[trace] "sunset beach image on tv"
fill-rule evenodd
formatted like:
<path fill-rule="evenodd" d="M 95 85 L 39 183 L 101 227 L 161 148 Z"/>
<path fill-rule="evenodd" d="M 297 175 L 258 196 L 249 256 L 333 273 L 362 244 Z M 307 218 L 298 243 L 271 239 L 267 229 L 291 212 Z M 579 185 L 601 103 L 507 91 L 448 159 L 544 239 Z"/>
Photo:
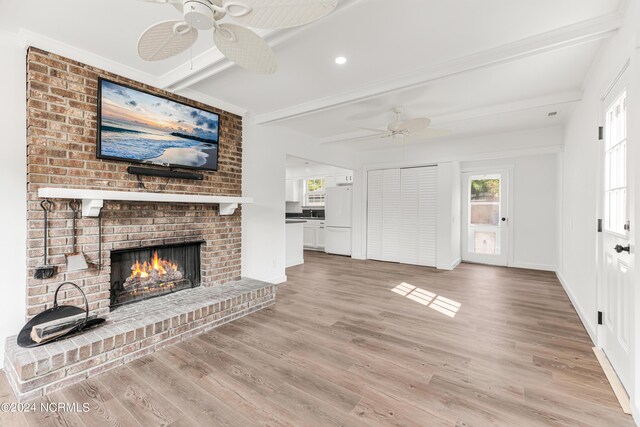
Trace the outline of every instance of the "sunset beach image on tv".
<path fill-rule="evenodd" d="M 199 109 L 158 96 L 137 90 L 105 79 L 100 79 L 100 126 L 98 140 L 99 148 L 98 157 L 102 158 L 208 170 L 217 170 L 219 119 L 217 114 Z"/>

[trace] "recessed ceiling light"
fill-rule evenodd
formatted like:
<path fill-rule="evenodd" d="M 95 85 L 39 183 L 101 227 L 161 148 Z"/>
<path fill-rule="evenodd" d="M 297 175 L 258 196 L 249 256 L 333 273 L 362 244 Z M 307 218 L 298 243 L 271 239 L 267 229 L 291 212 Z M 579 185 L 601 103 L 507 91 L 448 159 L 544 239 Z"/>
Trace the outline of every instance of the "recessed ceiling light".
<path fill-rule="evenodd" d="M 343 56 L 340 56 L 335 58 L 335 63 L 339 65 L 342 65 L 346 64 L 347 60 L 347 58 Z"/>

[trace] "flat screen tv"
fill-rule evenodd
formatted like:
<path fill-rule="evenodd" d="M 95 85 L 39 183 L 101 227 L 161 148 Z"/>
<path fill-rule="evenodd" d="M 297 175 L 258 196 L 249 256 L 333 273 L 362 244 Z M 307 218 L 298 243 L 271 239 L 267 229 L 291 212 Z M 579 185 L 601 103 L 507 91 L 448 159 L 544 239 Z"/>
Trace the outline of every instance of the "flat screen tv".
<path fill-rule="evenodd" d="M 159 165 L 171 167 L 216 171 L 218 166 L 218 150 L 220 118 L 218 114 L 200 109 L 156 95 L 129 87 L 106 79 L 99 79 L 98 110 L 97 157 L 103 159 Z"/>

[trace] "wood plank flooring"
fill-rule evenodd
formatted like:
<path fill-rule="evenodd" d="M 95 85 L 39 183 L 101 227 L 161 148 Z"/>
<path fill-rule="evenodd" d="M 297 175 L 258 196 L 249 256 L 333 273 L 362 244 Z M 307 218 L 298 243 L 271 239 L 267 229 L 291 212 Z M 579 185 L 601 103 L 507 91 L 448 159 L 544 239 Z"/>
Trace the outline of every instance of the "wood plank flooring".
<path fill-rule="evenodd" d="M 36 401 L 90 403 L 89 413 L 0 413 L 0 426 L 252 426 L 390 425 L 399 426 L 534 426 L 542 425 L 633 426 L 632 418 L 623 413 L 591 349 L 592 344 L 554 273 L 463 264 L 451 272 L 371 261 L 359 261 L 307 251 L 305 264 L 286 270 L 290 281 L 279 287 L 277 305 Z M 13 401 L 5 379 L 0 380 L 0 403 Z"/>

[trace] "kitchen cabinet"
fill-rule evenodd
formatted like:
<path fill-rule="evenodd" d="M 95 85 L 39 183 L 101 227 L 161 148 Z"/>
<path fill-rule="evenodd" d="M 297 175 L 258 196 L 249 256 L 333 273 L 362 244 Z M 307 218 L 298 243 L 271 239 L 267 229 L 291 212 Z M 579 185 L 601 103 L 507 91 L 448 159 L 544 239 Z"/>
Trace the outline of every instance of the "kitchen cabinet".
<path fill-rule="evenodd" d="M 298 179 L 286 179 L 286 202 L 297 202 L 302 203 L 302 180 Z"/>
<path fill-rule="evenodd" d="M 304 263 L 303 246 L 303 223 L 287 222 L 285 226 L 285 266 L 286 268 L 302 264 Z"/>
<path fill-rule="evenodd" d="M 335 185 L 344 185 L 353 184 L 353 173 L 346 173 L 344 174 L 335 174 L 334 179 Z"/>
<path fill-rule="evenodd" d="M 304 247 L 307 249 L 319 250 L 323 250 L 325 245 L 325 224 L 324 220 L 309 220 L 304 226 L 303 234 L 304 236 Z"/>

